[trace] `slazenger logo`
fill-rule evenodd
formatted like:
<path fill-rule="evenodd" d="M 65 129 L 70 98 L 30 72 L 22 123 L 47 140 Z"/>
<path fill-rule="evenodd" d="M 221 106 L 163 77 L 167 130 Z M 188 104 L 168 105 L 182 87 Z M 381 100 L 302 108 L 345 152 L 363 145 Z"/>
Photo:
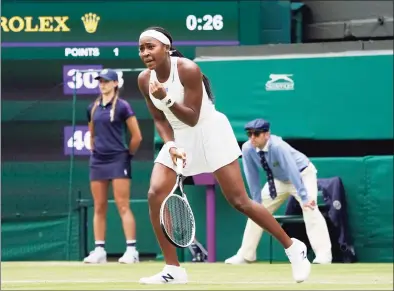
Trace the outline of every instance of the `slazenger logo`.
<path fill-rule="evenodd" d="M 294 82 L 291 77 L 294 75 L 290 74 L 270 74 L 269 76 L 270 80 L 266 82 L 265 87 L 267 91 L 283 91 L 294 90 Z"/>

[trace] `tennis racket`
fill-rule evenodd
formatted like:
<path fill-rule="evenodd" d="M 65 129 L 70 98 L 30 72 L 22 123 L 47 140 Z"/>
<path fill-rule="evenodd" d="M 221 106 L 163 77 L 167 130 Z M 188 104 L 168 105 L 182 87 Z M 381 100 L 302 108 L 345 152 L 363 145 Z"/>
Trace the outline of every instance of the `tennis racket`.
<path fill-rule="evenodd" d="M 183 189 L 183 178 L 182 174 L 183 170 L 183 159 L 177 159 L 177 173 L 176 182 L 171 192 L 161 204 L 160 213 L 160 225 L 167 239 L 175 246 L 179 248 L 185 248 L 189 246 L 193 243 L 195 236 L 195 219 L 191 208 Z M 180 192 L 179 194 L 175 192 Z"/>

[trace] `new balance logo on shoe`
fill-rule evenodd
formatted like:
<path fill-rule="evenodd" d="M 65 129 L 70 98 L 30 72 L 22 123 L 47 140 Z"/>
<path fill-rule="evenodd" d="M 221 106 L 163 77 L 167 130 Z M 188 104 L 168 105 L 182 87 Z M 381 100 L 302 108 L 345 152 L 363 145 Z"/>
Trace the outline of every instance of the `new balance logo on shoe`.
<path fill-rule="evenodd" d="M 172 275 L 168 273 L 166 275 L 162 275 L 162 278 L 167 282 L 171 281 L 169 280 L 174 280 L 174 276 L 173 278 Z"/>

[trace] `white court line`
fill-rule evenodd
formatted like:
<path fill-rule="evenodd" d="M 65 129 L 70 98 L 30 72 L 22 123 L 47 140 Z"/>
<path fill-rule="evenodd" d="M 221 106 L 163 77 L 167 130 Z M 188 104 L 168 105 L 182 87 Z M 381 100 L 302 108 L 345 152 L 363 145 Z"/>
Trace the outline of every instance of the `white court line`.
<path fill-rule="evenodd" d="M 45 283 L 49 284 L 54 283 L 67 284 L 67 283 L 71 284 L 76 283 L 80 284 L 101 283 L 139 283 L 138 281 L 132 280 L 125 280 L 103 279 L 88 279 L 86 280 L 2 280 L 1 283 L 4 284 L 41 284 Z M 217 285 L 236 284 L 238 285 L 242 284 L 249 285 L 254 285 L 271 284 L 275 285 L 288 284 L 297 284 L 293 281 L 262 281 L 258 282 L 254 281 L 221 281 L 223 282 L 215 281 L 189 281 L 189 283 L 196 284 L 205 284 Z M 304 283 L 309 283 L 322 284 L 326 285 L 333 284 L 349 285 L 370 284 L 378 285 L 387 284 L 392 284 L 394 281 L 380 282 L 373 282 L 372 284 L 371 280 L 363 282 L 359 281 L 356 283 L 345 282 L 329 281 L 319 281 L 309 280 Z"/>

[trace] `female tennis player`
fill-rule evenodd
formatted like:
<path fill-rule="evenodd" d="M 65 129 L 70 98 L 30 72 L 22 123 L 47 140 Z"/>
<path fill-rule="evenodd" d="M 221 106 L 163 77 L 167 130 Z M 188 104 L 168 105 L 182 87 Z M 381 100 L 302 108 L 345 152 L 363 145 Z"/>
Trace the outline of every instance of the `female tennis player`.
<path fill-rule="evenodd" d="M 176 181 L 175 163 L 177 158 L 182 158 L 184 162 L 183 175 L 188 176 L 204 173 L 213 173 L 219 184 L 224 195 L 232 206 L 250 218 L 270 233 L 283 245 L 292 265 L 294 279 L 298 282 L 306 280 L 310 272 L 310 263 L 306 256 L 306 247 L 304 243 L 287 235 L 269 212 L 260 204 L 256 203 L 249 198 L 246 191 L 238 162 L 241 152 L 231 126 L 226 116 L 215 109 L 209 80 L 201 72 L 198 66 L 192 61 L 186 58 L 172 46 L 172 38 L 167 31 L 159 27 L 151 27 L 142 32 L 139 39 L 139 54 L 147 69 L 140 73 L 138 80 L 139 89 L 145 98 L 149 109 L 153 117 L 157 131 L 165 143 L 155 161 L 148 194 L 151 221 L 166 262 L 164 269 L 156 275 L 140 279 L 140 283 L 147 284 L 158 284 L 162 283 L 183 284 L 188 282 L 187 274 L 184 268 L 180 267 L 175 248 L 166 238 L 160 226 L 160 211 L 161 203 L 171 191 Z M 183 148 L 185 153 L 180 153 L 176 148 Z"/>
<path fill-rule="evenodd" d="M 135 220 L 129 206 L 131 171 L 131 161 L 139 146 L 142 139 L 141 134 L 137 120 L 129 104 L 119 97 L 118 78 L 116 71 L 105 69 L 98 74 L 99 85 L 101 93 L 97 100 L 90 105 L 87 112 L 89 128 L 91 135 L 91 145 L 92 153 L 90 157 L 90 183 L 94 204 L 94 223 L 95 249 L 84 259 L 84 263 L 106 263 L 105 243 L 107 200 L 107 194 L 110 180 L 112 185 L 115 201 L 121 218 L 127 245 L 124 255 L 119 259 L 120 263 L 134 264 L 140 260 L 136 249 Z M 130 132 L 131 138 L 128 148 L 125 144 L 126 127 Z"/>

